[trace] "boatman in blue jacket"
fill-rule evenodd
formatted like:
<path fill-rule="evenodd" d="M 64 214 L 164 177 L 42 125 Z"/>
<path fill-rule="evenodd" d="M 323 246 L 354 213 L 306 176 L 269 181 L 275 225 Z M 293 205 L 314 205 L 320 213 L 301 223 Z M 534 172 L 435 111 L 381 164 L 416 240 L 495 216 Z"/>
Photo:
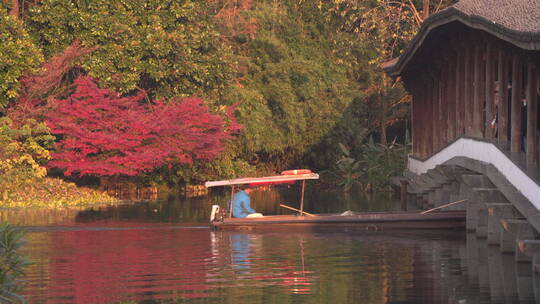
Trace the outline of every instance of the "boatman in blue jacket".
<path fill-rule="evenodd" d="M 232 213 L 233 217 L 238 218 L 247 218 L 260 217 L 264 216 L 260 213 L 258 213 L 253 209 L 251 208 L 250 203 L 250 198 L 249 194 L 254 190 L 248 187 L 241 190 L 234 195 L 234 201 Z"/>

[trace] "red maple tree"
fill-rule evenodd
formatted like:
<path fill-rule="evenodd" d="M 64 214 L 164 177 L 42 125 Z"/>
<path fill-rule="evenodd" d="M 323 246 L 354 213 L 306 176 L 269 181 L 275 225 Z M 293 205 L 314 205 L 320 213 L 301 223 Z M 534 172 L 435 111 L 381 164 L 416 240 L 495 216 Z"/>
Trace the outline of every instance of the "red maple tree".
<path fill-rule="evenodd" d="M 40 120 L 47 109 L 46 105 L 49 101 L 62 96 L 66 96 L 70 91 L 72 84 L 64 79 L 67 73 L 77 67 L 76 61 L 83 56 L 90 53 L 97 48 L 85 48 L 81 46 L 81 42 L 76 39 L 63 51 L 53 56 L 43 63 L 38 73 L 29 73 L 23 76 L 20 80 L 21 87 L 20 96 L 16 103 L 11 104 L 7 110 L 7 114 L 16 124 L 25 121 L 29 118 Z"/>
<path fill-rule="evenodd" d="M 76 173 L 80 175 L 98 175 L 102 176 L 123 175 L 133 176 L 152 170 L 168 162 L 190 163 L 195 159 L 209 160 L 215 158 L 223 149 L 223 142 L 240 128 L 233 116 L 234 107 L 229 107 L 227 111 L 228 127 L 221 115 L 211 114 L 200 98 L 192 97 L 166 103 L 162 101 L 146 102 L 144 92 L 133 96 L 123 97 L 108 89 L 100 89 L 89 76 L 79 76 L 74 83 L 76 87 L 74 92 L 68 99 L 52 101 L 52 110 L 47 111 L 45 120 L 52 133 L 60 137 L 56 144 L 56 152 L 52 153 L 52 159 L 48 166 L 64 169 L 67 176 Z"/>

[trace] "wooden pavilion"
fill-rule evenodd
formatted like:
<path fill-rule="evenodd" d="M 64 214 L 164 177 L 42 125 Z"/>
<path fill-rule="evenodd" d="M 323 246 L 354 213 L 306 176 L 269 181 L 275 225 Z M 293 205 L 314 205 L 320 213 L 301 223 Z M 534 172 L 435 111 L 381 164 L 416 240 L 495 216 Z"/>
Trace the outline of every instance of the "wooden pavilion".
<path fill-rule="evenodd" d="M 382 66 L 386 73 L 393 77 L 401 77 L 406 88 L 412 96 L 412 131 L 413 147 L 408 166 L 409 171 L 419 175 L 430 169 L 456 158 L 468 158 L 494 166 L 507 180 L 539 210 L 540 206 L 540 190 L 538 169 L 540 133 L 539 129 L 540 23 L 540 0 L 463 0 L 429 17 L 401 56 Z"/>
<path fill-rule="evenodd" d="M 401 76 L 406 87 L 413 97 L 413 156 L 420 158 L 425 158 L 444 148 L 448 143 L 462 136 L 493 140 L 514 152 L 526 151 L 528 163 L 536 165 L 538 161 L 538 87 L 540 56 L 540 2 L 533 0 L 464 0 L 428 18 L 403 55 L 385 65 L 384 70 L 392 76 Z"/>

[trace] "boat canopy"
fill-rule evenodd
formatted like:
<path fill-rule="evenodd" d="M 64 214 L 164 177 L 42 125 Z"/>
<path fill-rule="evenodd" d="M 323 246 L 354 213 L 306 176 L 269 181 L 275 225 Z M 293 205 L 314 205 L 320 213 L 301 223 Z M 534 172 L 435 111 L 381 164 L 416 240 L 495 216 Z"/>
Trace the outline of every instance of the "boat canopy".
<path fill-rule="evenodd" d="M 251 178 L 253 177 L 246 178 L 242 178 L 226 180 L 218 181 L 207 181 L 205 184 L 206 187 L 224 186 L 233 185 L 249 184 L 252 185 L 263 185 L 284 183 L 297 181 L 298 180 L 319 179 L 319 175 L 315 173 L 309 173 L 307 174 L 285 175 L 262 177 Z"/>

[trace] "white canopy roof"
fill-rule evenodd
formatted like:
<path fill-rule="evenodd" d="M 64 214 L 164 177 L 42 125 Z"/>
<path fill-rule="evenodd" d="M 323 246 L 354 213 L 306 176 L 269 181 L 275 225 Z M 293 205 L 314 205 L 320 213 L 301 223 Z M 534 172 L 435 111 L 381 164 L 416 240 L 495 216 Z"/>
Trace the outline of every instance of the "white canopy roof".
<path fill-rule="evenodd" d="M 315 179 L 319 179 L 319 175 L 315 173 L 310 173 L 308 174 L 286 175 L 270 176 L 266 177 L 248 178 L 242 178 L 226 180 L 218 181 L 209 181 L 205 183 L 205 187 L 224 186 L 230 185 L 251 184 L 257 184 L 274 183 L 300 180 Z"/>

